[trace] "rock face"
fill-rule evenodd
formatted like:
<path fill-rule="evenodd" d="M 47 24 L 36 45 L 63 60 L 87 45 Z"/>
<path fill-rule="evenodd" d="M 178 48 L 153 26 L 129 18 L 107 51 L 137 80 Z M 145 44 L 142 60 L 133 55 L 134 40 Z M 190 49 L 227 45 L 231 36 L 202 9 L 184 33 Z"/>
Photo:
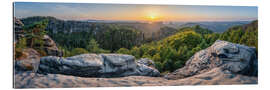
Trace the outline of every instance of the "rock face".
<path fill-rule="evenodd" d="M 237 44 L 234 44 L 229 42 L 217 40 L 214 44 L 206 49 L 202 50 L 198 52 L 187 61 L 185 66 L 173 72 L 166 75 L 165 78 L 170 79 L 180 79 L 193 76 L 196 75 L 201 75 L 205 73 L 207 73 L 211 71 L 215 68 L 219 68 L 220 72 L 226 73 L 226 72 L 230 73 L 234 75 L 236 74 L 248 76 L 252 76 L 257 77 L 258 73 L 258 62 L 257 58 L 256 49 L 255 48 Z M 223 78 L 226 79 L 228 78 Z"/>
<path fill-rule="evenodd" d="M 100 55 L 94 54 L 83 54 L 79 55 L 65 58 L 55 57 L 57 56 L 51 56 L 43 57 L 41 58 L 38 72 L 47 74 L 48 73 L 57 74 L 61 74 L 77 76 L 86 77 L 118 77 L 135 75 L 142 76 L 158 76 L 160 75 L 159 71 L 154 68 L 141 64 L 137 64 L 135 61 L 135 57 L 134 56 L 118 54 L 98 54 Z"/>

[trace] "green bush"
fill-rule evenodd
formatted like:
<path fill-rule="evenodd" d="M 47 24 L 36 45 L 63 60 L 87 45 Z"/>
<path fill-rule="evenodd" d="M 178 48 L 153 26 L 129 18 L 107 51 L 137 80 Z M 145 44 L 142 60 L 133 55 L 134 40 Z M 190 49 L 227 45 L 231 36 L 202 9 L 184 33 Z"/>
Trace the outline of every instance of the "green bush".
<path fill-rule="evenodd" d="M 82 48 L 74 48 L 71 52 L 71 56 L 82 54 L 88 53 L 88 51 Z"/>

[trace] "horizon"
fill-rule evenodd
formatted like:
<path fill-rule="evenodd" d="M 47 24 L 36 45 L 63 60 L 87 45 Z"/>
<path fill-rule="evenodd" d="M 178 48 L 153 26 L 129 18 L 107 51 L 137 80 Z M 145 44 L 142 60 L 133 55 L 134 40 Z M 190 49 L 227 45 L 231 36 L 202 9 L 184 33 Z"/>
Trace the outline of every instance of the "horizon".
<path fill-rule="evenodd" d="M 14 17 L 19 18 L 23 18 L 35 16 L 49 16 L 54 17 L 58 19 L 65 20 L 76 20 L 80 21 L 89 20 L 94 20 L 117 21 L 129 21 L 150 22 L 222 22 L 229 21 L 227 22 L 234 21 L 252 21 L 258 19 L 258 8 L 255 6 L 212 6 L 190 5 L 158 5 L 136 4 L 105 4 L 83 3 L 49 3 L 27 2 L 14 2 Z"/>

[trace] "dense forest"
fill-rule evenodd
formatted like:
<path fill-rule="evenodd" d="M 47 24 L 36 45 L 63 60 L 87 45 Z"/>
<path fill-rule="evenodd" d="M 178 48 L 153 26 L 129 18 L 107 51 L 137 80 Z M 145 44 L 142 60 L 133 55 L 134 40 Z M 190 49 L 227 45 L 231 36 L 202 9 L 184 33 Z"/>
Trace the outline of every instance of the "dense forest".
<path fill-rule="evenodd" d="M 24 48 L 33 48 L 35 49 L 44 56 L 46 56 L 46 53 L 40 49 L 44 44 L 42 40 L 42 36 L 46 34 L 50 36 L 56 43 L 58 48 L 62 51 L 63 55 L 62 56 L 66 57 L 86 53 L 114 53 L 129 54 L 134 56 L 137 58 L 148 58 L 152 59 L 155 63 L 158 70 L 163 73 L 171 72 L 179 68 L 184 66 L 185 62 L 195 53 L 210 46 L 212 44 L 218 39 L 246 45 L 256 47 L 258 50 L 258 21 L 254 21 L 249 24 L 237 26 L 232 27 L 226 31 L 222 33 L 216 33 L 208 29 L 202 27 L 198 25 L 190 27 L 186 27 L 177 29 L 168 27 L 164 27 L 159 31 L 151 36 L 156 38 L 145 39 L 145 34 L 140 30 L 136 30 L 135 28 L 111 24 L 109 25 L 100 25 L 94 26 L 97 24 L 86 25 L 85 23 L 84 27 L 88 27 L 89 30 L 77 31 L 73 31 L 65 32 L 66 28 L 65 22 L 62 22 L 62 32 L 60 29 L 56 32 L 48 29 L 52 29 L 53 21 L 47 19 L 33 18 L 32 23 L 26 20 L 22 20 L 25 25 L 23 28 L 25 31 L 25 37 L 21 38 L 17 41 L 16 47 L 16 55 L 20 55 L 20 50 Z"/>

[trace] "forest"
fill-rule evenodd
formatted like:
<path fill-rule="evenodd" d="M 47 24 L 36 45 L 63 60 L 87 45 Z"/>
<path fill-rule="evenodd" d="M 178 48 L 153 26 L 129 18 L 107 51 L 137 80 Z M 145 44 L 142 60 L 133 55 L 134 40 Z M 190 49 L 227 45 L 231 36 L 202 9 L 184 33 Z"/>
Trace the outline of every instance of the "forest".
<path fill-rule="evenodd" d="M 57 46 L 63 54 L 61 55 L 64 57 L 72 56 L 85 53 L 116 53 L 133 55 L 137 58 L 147 58 L 152 59 L 155 63 L 158 70 L 162 73 L 166 73 L 171 72 L 175 70 L 184 66 L 186 61 L 193 55 L 197 52 L 208 47 L 213 44 L 217 40 L 223 40 L 254 47 L 258 50 L 258 22 L 257 20 L 245 25 L 234 26 L 225 31 L 221 33 L 217 33 L 205 28 L 203 28 L 198 25 L 191 27 L 178 28 L 178 29 L 167 27 L 163 27 L 157 34 L 156 32 L 155 38 L 147 39 L 145 38 L 145 34 L 140 30 L 130 27 L 120 26 L 116 24 L 105 25 L 99 26 L 101 25 L 96 26 L 92 24 L 88 31 L 77 31 L 71 32 L 59 31 L 56 33 L 49 28 L 48 24 L 53 22 L 47 19 L 41 19 L 33 22 L 32 23 L 24 21 L 25 25 L 23 26 L 25 37 L 18 39 L 15 49 L 16 57 L 19 57 L 22 49 L 27 48 L 33 48 L 43 55 L 41 56 L 47 56 L 45 52 L 40 48 L 44 46 L 44 42 L 42 41 L 42 37 L 46 34 L 48 35 L 56 42 Z"/>

